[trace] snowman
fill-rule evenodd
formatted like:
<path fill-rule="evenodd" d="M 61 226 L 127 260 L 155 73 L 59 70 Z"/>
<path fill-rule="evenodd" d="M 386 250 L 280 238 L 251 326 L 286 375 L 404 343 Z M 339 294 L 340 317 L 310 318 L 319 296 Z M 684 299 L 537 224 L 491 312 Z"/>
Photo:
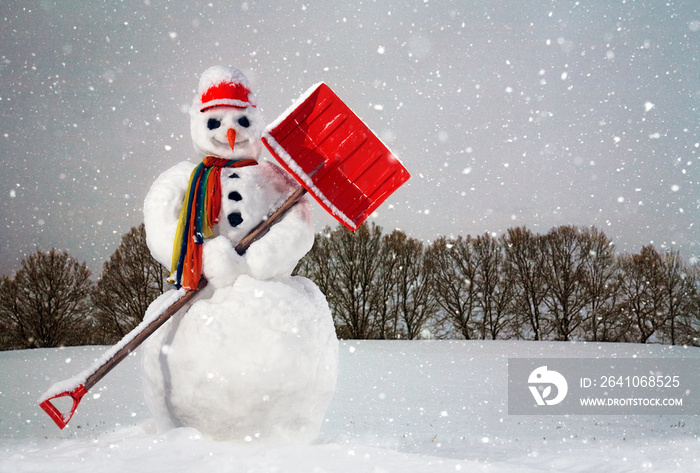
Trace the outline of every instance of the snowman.
<path fill-rule="evenodd" d="M 191 427 L 217 440 L 283 442 L 311 442 L 317 436 L 336 386 L 338 343 L 326 298 L 311 280 L 290 275 L 299 260 L 312 248 L 314 238 L 309 201 L 304 198 L 241 256 L 235 250 L 235 245 L 284 201 L 297 188 L 293 179 L 274 163 L 260 160 L 264 123 L 247 78 L 236 68 L 217 66 L 203 72 L 190 112 L 192 141 L 202 163 L 181 162 L 157 177 L 143 203 L 148 246 L 154 258 L 171 270 L 171 283 L 192 290 L 203 275 L 209 283 L 200 293 L 143 344 L 144 394 L 159 431 L 180 427 Z"/>

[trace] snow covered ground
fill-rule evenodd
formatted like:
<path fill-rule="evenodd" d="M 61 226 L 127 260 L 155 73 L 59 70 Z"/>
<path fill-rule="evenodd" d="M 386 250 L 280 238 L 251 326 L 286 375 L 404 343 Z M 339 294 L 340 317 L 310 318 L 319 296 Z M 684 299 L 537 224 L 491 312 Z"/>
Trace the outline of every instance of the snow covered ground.
<path fill-rule="evenodd" d="M 140 356 L 132 355 L 86 395 L 70 424 L 61 432 L 35 402 L 37 397 L 56 381 L 73 375 L 102 354 L 106 347 L 86 347 L 7 352 L 0 353 L 0 472 L 200 472 L 473 472 L 594 471 L 617 472 L 661 471 L 700 472 L 700 419 L 696 416 L 512 416 L 507 413 L 507 358 L 512 357 L 652 357 L 700 359 L 698 348 L 619 344 L 453 341 L 346 341 L 341 343 L 339 385 L 318 442 L 313 445 L 267 445 L 254 442 L 237 444 L 208 441 L 193 429 L 184 428 L 157 435 L 141 396 Z"/>

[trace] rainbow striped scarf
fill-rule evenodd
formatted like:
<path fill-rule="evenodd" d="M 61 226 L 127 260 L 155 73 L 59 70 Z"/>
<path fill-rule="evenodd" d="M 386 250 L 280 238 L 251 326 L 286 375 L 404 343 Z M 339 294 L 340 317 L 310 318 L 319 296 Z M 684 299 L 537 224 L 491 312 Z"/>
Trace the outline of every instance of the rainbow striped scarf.
<path fill-rule="evenodd" d="M 206 157 L 191 173 L 189 184 L 180 213 L 178 225 L 174 242 L 171 272 L 168 281 L 178 288 L 183 287 L 188 290 L 197 289 L 200 280 L 202 267 L 202 245 L 205 239 L 213 235 L 213 226 L 218 223 L 218 218 L 221 207 L 221 170 L 225 167 L 242 167 L 258 164 L 252 159 L 237 161 L 211 157 Z"/>

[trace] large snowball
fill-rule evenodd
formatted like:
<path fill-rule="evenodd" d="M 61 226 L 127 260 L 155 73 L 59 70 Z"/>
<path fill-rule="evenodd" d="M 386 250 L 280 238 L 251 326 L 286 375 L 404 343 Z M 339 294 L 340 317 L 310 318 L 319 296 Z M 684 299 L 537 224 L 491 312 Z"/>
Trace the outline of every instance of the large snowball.
<path fill-rule="evenodd" d="M 329 308 L 324 296 L 311 281 L 300 277 L 288 277 L 281 280 L 261 281 L 242 275 L 230 286 L 207 292 L 184 315 L 178 314 L 145 343 L 143 353 L 146 398 L 160 429 L 182 426 L 194 427 L 204 434 L 219 440 L 261 440 L 275 442 L 309 442 L 316 438 L 335 388 L 338 344 Z"/>

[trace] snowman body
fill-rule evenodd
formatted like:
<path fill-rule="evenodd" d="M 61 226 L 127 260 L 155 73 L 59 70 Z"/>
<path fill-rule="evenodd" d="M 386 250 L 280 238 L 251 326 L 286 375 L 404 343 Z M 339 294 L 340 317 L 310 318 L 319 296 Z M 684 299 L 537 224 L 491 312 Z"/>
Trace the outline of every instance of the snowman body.
<path fill-rule="evenodd" d="M 316 437 L 336 387 L 338 344 L 329 307 L 322 293 L 309 279 L 290 275 L 297 263 L 311 248 L 314 239 L 309 201 L 302 199 L 263 237 L 251 245 L 244 255 L 238 255 L 233 247 L 292 193 L 297 185 L 282 169 L 269 162 L 220 170 L 221 207 L 213 233 L 202 245 L 202 272 L 210 284 L 143 344 L 144 393 L 159 430 L 183 426 L 192 427 L 217 440 L 308 442 Z M 232 160 L 259 158 L 262 121 L 247 88 L 247 82 L 236 69 L 216 67 L 204 72 L 191 114 L 193 143 L 200 156 L 214 156 Z M 155 259 L 170 268 L 178 220 L 194 163 L 183 162 L 164 172 L 153 184 L 143 205 L 148 244 Z M 238 85 L 242 83 L 246 91 L 242 105 Z M 217 94 L 205 95 L 213 88 L 223 89 Z"/>

